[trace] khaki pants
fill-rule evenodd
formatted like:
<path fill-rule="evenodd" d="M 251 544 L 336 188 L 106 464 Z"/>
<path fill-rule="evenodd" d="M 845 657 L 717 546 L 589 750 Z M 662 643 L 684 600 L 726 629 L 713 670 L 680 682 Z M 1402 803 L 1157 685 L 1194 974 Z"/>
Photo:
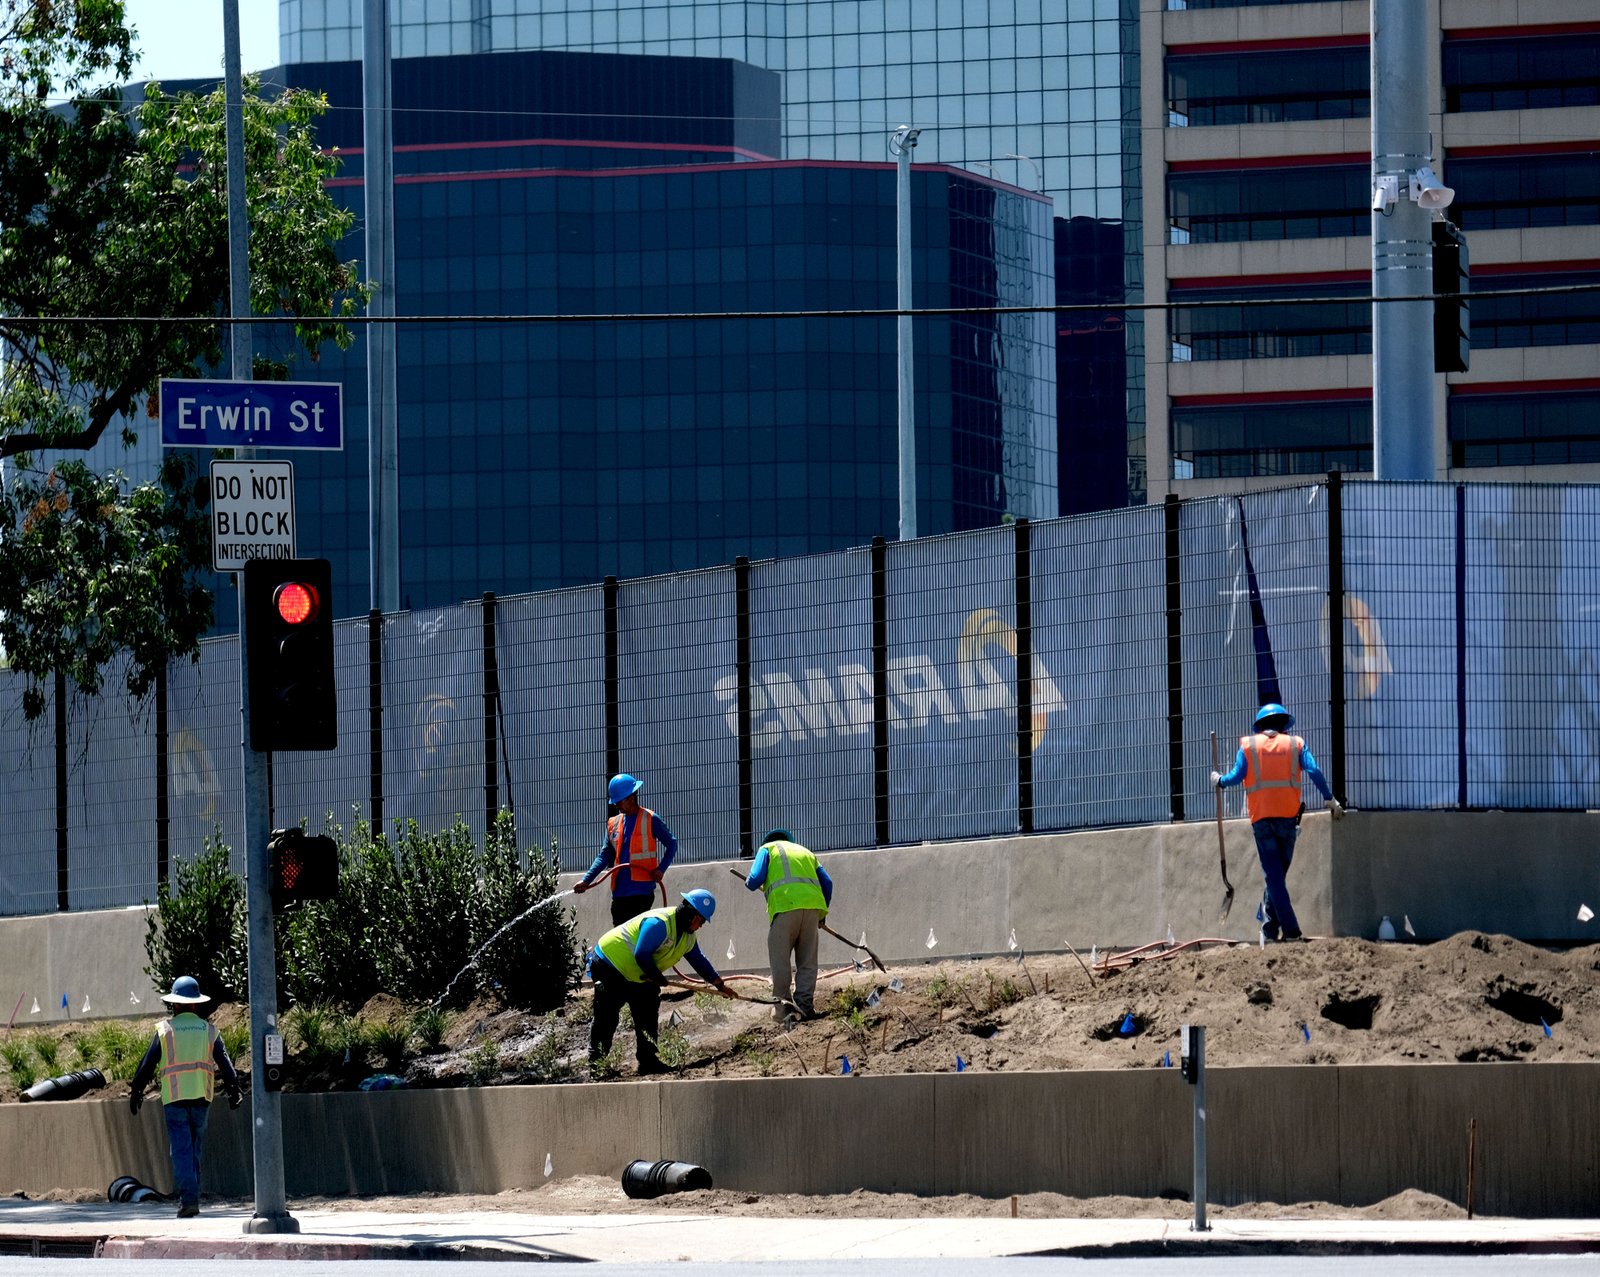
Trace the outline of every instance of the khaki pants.
<path fill-rule="evenodd" d="M 793 1003 L 804 1016 L 815 1014 L 814 997 L 818 974 L 818 928 L 824 912 L 814 909 L 799 909 L 780 913 L 771 920 L 767 943 L 770 971 L 774 994 L 780 1001 L 773 1014 L 781 1019 L 788 1009 L 780 1004 L 790 999 L 791 989 L 790 959 L 792 954 L 795 962 L 793 977 Z"/>

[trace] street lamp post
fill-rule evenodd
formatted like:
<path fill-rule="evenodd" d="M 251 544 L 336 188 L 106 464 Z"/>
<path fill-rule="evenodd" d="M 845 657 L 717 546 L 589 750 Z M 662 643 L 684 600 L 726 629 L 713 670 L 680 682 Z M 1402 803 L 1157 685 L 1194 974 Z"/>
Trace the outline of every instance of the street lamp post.
<path fill-rule="evenodd" d="M 911 223 L 910 162 L 921 129 L 902 124 L 891 137 L 889 147 L 897 162 L 896 190 L 897 238 L 897 343 L 899 535 L 901 541 L 914 540 L 917 535 L 913 361 Z"/>

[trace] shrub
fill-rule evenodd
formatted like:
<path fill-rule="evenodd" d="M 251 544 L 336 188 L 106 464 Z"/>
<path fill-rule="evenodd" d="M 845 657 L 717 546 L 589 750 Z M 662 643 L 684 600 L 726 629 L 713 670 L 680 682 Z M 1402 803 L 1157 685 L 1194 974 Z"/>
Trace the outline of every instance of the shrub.
<path fill-rule="evenodd" d="M 79 1043 L 79 1050 L 85 1063 L 99 1068 L 108 1081 L 124 1080 L 131 1077 L 149 1044 L 150 1036 L 126 1021 L 106 1021 L 86 1031 Z"/>
<path fill-rule="evenodd" d="M 509 813 L 501 812 L 486 841 L 471 917 L 471 942 L 474 950 L 486 945 L 476 963 L 480 989 L 494 992 L 509 1005 L 540 1014 L 561 1007 L 581 977 L 573 917 L 566 909 L 553 905 L 531 908 L 557 894 L 559 866 L 555 858 L 534 846 L 524 855 L 518 850 L 514 823 Z"/>
<path fill-rule="evenodd" d="M 57 1039 L 45 1034 L 37 1033 L 33 1035 L 32 1044 L 33 1053 L 43 1071 L 48 1075 L 56 1073 L 60 1062 L 61 1046 Z"/>
<path fill-rule="evenodd" d="M 354 1009 L 386 988 L 381 955 L 406 934 L 392 929 L 398 922 L 394 909 L 398 880 L 393 852 L 382 832 L 375 834 L 367 821 L 357 820 L 348 839 L 337 825 L 328 824 L 325 831 L 340 843 L 338 892 L 335 900 L 306 902 L 278 917 L 277 938 L 281 988 L 286 1001 L 296 1004 L 317 1003 Z"/>
<path fill-rule="evenodd" d="M 412 1034 L 412 1027 L 402 1019 L 392 1017 L 367 1028 L 365 1046 L 378 1056 L 384 1070 L 391 1073 L 402 1073 L 409 1050 Z"/>
<path fill-rule="evenodd" d="M 423 1051 L 430 1054 L 440 1051 L 450 1018 L 445 1012 L 432 1007 L 424 1007 L 415 1012 L 412 1018 L 412 1031 Z"/>
<path fill-rule="evenodd" d="M 30 1048 L 26 1039 L 6 1037 L 0 1039 L 0 1062 L 9 1070 L 14 1073 L 29 1062 Z"/>
<path fill-rule="evenodd" d="M 667 1025 L 660 1030 L 655 1041 L 658 1058 L 663 1065 L 679 1074 L 693 1060 L 694 1048 L 692 1043 L 684 1032 L 677 1025 Z"/>
<path fill-rule="evenodd" d="M 245 884 L 230 868 L 230 848 L 221 841 L 220 828 L 206 839 L 202 853 L 192 861 L 176 860 L 173 870 L 174 885 L 164 880 L 159 885 L 155 909 L 147 919 L 145 949 L 149 963 L 144 972 L 158 989 L 169 989 L 176 976 L 191 974 L 214 1002 L 241 1000 L 247 993 L 247 945 Z"/>
<path fill-rule="evenodd" d="M 250 1066 L 250 1055 L 251 1031 L 247 1022 L 241 1022 L 219 1027 L 219 1035 L 228 1054 L 237 1069 L 249 1070 Z"/>
<path fill-rule="evenodd" d="M 493 1041 L 485 1040 L 469 1054 L 467 1061 L 468 1077 L 474 1085 L 485 1085 L 500 1075 L 501 1070 L 499 1049 Z"/>

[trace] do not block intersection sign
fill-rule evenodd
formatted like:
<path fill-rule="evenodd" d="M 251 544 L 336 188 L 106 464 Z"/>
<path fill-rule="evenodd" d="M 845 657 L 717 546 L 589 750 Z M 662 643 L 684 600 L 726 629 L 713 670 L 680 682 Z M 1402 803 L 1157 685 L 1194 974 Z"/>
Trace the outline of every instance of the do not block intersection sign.
<path fill-rule="evenodd" d="M 292 462 L 283 461 L 214 461 L 210 462 L 213 569 L 219 572 L 241 572 L 246 562 L 253 559 L 293 559 L 296 555 Z"/>

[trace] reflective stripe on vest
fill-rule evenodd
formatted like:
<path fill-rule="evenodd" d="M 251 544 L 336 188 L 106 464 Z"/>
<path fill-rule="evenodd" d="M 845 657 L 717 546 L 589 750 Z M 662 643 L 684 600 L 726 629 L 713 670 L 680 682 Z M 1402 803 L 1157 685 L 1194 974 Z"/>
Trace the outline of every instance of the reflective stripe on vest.
<path fill-rule="evenodd" d="M 630 835 L 624 844 L 624 831 L 628 817 L 622 814 L 611 817 L 608 822 L 607 839 L 613 849 L 618 866 L 627 864 L 632 881 L 650 881 L 656 869 L 657 859 L 657 845 L 653 830 L 654 812 L 641 806 L 636 815 Z"/>
<path fill-rule="evenodd" d="M 159 1078 L 163 1105 L 180 1100 L 204 1099 L 209 1102 L 214 1098 L 216 1066 L 212 1054 L 218 1034 L 214 1026 L 192 1013 L 182 1013 L 169 1020 L 162 1020 L 156 1028 L 161 1044 Z"/>
<path fill-rule="evenodd" d="M 768 852 L 767 873 L 762 889 L 766 897 L 769 921 L 781 913 L 802 909 L 825 910 L 827 906 L 818 875 L 816 857 L 810 850 L 796 843 L 781 840 L 766 845 L 763 849 Z"/>
<path fill-rule="evenodd" d="M 667 940 L 650 955 L 650 960 L 658 974 L 668 972 L 696 943 L 694 931 L 684 930 L 680 935 L 676 921 L 676 908 L 671 907 L 648 911 L 605 933 L 596 944 L 597 951 L 629 981 L 644 983 L 644 972 L 633 951 L 646 920 L 657 918 L 666 924 Z"/>
<path fill-rule="evenodd" d="M 1247 762 L 1244 786 L 1251 822 L 1269 818 L 1293 818 L 1299 814 L 1301 807 L 1301 768 L 1300 757 L 1304 740 L 1297 736 L 1263 733 L 1240 739 L 1240 747 L 1245 753 Z"/>

